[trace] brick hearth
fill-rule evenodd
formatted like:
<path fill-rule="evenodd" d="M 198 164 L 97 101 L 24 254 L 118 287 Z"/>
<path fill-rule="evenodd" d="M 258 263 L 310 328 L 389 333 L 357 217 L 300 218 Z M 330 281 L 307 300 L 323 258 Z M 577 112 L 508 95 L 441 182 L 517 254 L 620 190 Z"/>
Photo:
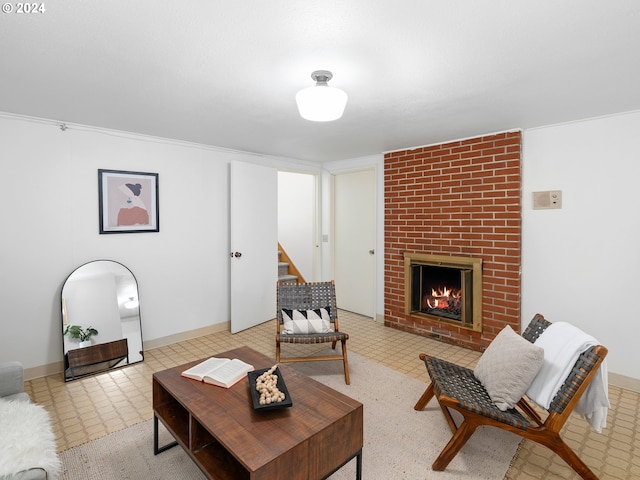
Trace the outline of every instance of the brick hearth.
<path fill-rule="evenodd" d="M 519 332 L 520 321 L 521 195 L 521 132 L 507 132 L 498 134 L 385 154 L 385 325 L 480 351 L 507 325 Z M 404 252 L 475 257 L 483 259 L 483 308 L 482 332 L 475 332 L 453 325 L 405 314 L 404 267 Z"/>

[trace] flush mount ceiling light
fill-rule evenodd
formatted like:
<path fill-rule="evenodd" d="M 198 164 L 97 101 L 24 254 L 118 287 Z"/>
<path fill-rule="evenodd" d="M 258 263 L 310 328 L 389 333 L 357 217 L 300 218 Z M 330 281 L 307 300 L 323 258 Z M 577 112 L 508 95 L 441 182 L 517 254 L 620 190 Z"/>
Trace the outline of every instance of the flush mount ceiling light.
<path fill-rule="evenodd" d="M 311 78 L 317 82 L 315 86 L 306 88 L 299 91 L 296 95 L 296 100 L 300 115 L 307 120 L 321 122 L 333 121 L 339 119 L 342 115 L 348 98 L 346 93 L 338 88 L 330 87 L 327 82 L 333 77 L 331 71 L 319 70 L 311 73 Z"/>
<path fill-rule="evenodd" d="M 124 303 L 124 307 L 128 309 L 132 309 L 138 307 L 139 303 L 135 298 L 136 297 L 129 297 L 129 299 L 128 301 Z"/>

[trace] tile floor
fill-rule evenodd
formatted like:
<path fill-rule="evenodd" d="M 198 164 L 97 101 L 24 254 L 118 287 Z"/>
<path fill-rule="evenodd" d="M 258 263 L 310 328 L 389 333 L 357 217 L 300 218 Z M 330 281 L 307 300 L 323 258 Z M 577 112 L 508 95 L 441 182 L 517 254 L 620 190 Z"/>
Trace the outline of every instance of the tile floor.
<path fill-rule="evenodd" d="M 152 373 L 240 346 L 247 345 L 271 357 L 275 356 L 274 325 L 272 321 L 233 335 L 228 332 L 221 332 L 145 352 L 145 361 L 129 367 L 67 383 L 63 382 L 61 374 L 27 381 L 25 387 L 34 402 L 41 404 L 50 412 L 59 450 L 64 450 L 152 418 L 152 403 L 151 381 Z M 612 404 L 608 419 L 608 425 L 603 434 L 596 434 L 577 414 L 572 417 L 563 431 L 563 438 L 601 479 L 640 479 L 640 394 L 611 386 L 608 393 Z M 349 351 L 360 354 L 409 376 L 426 381 L 428 377 L 418 354 L 423 351 L 472 368 L 481 354 L 386 327 L 372 319 L 341 311 L 341 329 L 350 334 Z M 505 479 L 543 480 L 579 478 L 566 464 L 550 451 L 526 440 Z M 431 459 L 425 459 L 425 469 L 430 470 Z M 481 429 L 474 435 L 482 435 Z"/>

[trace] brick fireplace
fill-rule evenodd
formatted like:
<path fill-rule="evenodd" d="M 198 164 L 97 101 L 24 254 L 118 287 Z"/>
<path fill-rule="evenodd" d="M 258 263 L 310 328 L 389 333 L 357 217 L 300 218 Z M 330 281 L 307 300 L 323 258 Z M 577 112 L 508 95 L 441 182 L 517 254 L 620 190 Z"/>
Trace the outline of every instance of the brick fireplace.
<path fill-rule="evenodd" d="M 513 131 L 503 133 L 384 154 L 385 189 L 385 325 L 476 350 L 483 350 L 504 326 L 509 325 L 518 332 L 520 327 L 521 179 L 521 132 Z M 427 315 L 415 314 L 407 305 L 405 258 L 406 254 L 477 259 L 482 263 L 481 320 L 469 326 Z"/>

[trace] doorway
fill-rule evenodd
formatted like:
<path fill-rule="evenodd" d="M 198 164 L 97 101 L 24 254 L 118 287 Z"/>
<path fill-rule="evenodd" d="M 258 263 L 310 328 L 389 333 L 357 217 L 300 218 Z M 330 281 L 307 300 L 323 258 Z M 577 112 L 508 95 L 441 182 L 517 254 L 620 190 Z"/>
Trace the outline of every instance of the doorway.
<path fill-rule="evenodd" d="M 319 277 L 319 266 L 320 258 L 318 234 L 318 176 L 313 174 L 278 171 L 278 241 L 291 259 L 300 273 L 306 281 L 317 281 Z"/>

